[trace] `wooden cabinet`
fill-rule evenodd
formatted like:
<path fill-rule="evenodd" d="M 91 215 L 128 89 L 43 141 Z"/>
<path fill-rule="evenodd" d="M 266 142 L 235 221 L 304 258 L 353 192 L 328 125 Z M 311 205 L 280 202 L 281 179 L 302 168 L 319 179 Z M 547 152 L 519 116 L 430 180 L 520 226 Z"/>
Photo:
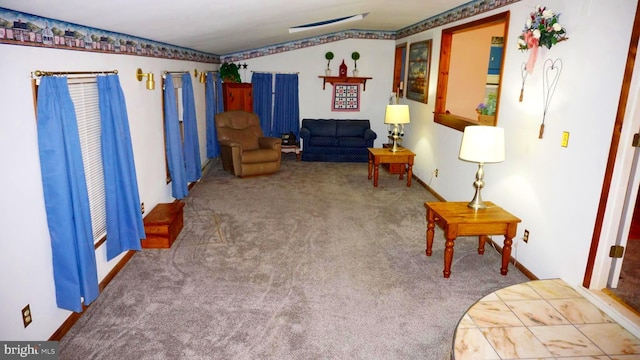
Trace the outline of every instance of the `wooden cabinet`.
<path fill-rule="evenodd" d="M 253 112 L 252 83 L 223 83 L 223 102 L 225 111 L 234 110 L 242 110 L 250 112 Z"/>

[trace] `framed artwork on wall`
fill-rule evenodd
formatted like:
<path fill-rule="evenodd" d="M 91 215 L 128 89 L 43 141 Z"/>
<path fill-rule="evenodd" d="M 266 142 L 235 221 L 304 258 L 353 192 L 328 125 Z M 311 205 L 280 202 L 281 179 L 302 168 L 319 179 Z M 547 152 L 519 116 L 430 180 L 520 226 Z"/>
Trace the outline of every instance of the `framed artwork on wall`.
<path fill-rule="evenodd" d="M 334 84 L 334 89 L 332 101 L 332 106 L 331 111 L 359 111 L 360 99 L 359 84 L 341 83 Z"/>
<path fill-rule="evenodd" d="M 431 52 L 431 48 L 432 40 L 426 40 L 424 41 L 416 42 L 410 44 L 407 60 L 408 78 L 407 76 L 406 97 L 408 99 L 424 103 L 428 103 L 428 89 L 430 68 Z"/>

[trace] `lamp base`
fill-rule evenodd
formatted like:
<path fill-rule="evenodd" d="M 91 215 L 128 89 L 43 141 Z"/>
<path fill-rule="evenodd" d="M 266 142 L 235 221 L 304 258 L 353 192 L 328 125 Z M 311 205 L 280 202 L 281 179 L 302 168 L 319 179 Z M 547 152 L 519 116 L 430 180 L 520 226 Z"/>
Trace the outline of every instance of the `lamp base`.
<path fill-rule="evenodd" d="M 393 141 L 392 145 L 389 149 L 389 151 L 394 152 L 405 151 L 403 150 L 405 149 L 398 145 L 398 140 L 400 140 L 400 137 L 396 135 L 390 135 L 389 138 L 390 139 Z"/>
<path fill-rule="evenodd" d="M 481 190 L 484 186 L 483 176 L 484 177 L 483 163 L 478 163 L 478 169 L 476 173 L 476 181 L 474 182 L 475 192 L 474 198 L 468 203 L 468 207 L 472 208 L 475 210 L 484 209 L 488 206 L 483 202 L 481 195 Z"/>

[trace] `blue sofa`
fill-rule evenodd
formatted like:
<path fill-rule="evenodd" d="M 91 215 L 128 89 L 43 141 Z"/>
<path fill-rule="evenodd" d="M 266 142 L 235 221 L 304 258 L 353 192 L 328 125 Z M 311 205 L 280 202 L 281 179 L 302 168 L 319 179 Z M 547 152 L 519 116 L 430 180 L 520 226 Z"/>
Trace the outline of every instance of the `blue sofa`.
<path fill-rule="evenodd" d="M 374 146 L 374 141 L 377 137 L 376 133 L 370 129 L 370 124 L 369 120 L 350 120 L 328 119 L 303 119 L 300 134 L 303 144 L 302 161 L 309 161 L 340 162 L 368 162 L 368 152 L 367 148 Z"/>

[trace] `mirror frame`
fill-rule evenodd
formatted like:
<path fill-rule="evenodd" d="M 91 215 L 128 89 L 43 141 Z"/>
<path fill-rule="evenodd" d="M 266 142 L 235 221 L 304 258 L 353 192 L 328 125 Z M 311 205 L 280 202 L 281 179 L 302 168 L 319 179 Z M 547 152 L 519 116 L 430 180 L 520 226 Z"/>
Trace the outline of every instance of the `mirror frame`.
<path fill-rule="evenodd" d="M 467 23 L 442 30 L 440 55 L 439 62 L 439 70 L 434 111 L 434 122 L 462 131 L 469 125 L 478 125 L 479 121 L 450 113 L 446 108 L 447 91 L 449 76 L 451 59 L 450 59 L 453 40 L 453 35 L 457 33 L 465 32 L 493 25 L 504 22 L 504 44 L 508 44 L 508 32 L 510 11 L 501 13 Z M 498 101 L 496 107 L 496 122 L 492 125 L 496 126 L 502 85 L 502 77 L 505 57 L 503 54 L 500 70 L 500 80 L 497 91 Z"/>

